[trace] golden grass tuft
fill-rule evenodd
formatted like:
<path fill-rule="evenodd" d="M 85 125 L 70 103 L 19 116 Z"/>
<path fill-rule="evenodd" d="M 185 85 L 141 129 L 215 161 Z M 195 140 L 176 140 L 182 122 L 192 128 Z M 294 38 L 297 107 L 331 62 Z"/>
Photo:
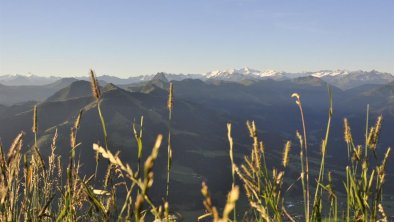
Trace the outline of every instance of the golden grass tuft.
<path fill-rule="evenodd" d="M 170 81 L 169 92 L 167 104 L 167 107 L 170 112 L 173 110 L 174 103 L 173 94 L 173 83 L 171 82 Z"/>
<path fill-rule="evenodd" d="M 101 97 L 101 93 L 98 83 L 95 73 L 91 68 L 90 72 L 91 86 L 92 94 L 98 101 Z"/>
<path fill-rule="evenodd" d="M 283 167 L 287 167 L 288 165 L 289 159 L 289 155 L 291 148 L 291 142 L 289 141 L 287 141 L 284 148 L 282 162 Z"/>
<path fill-rule="evenodd" d="M 199 217 L 198 220 L 204 219 L 205 218 L 209 216 L 211 216 L 213 222 L 226 222 L 230 221 L 229 218 L 230 213 L 235 209 L 235 207 L 236 203 L 239 198 L 239 187 L 237 186 L 232 187 L 231 191 L 229 192 L 227 196 L 227 200 L 223 210 L 222 217 L 220 217 L 219 213 L 216 207 L 213 205 L 210 193 L 208 189 L 208 187 L 204 181 L 202 184 L 201 192 L 204 198 L 203 203 L 204 206 L 207 212 L 207 213 Z"/>
<path fill-rule="evenodd" d="M 38 129 L 37 118 L 38 120 L 37 113 L 37 106 L 35 105 L 33 109 L 33 120 L 32 131 L 33 133 L 37 133 Z"/>
<path fill-rule="evenodd" d="M 79 112 L 77 117 L 74 123 L 74 127 L 75 129 L 79 129 L 80 125 L 83 112 L 83 111 L 81 108 L 80 112 Z"/>
<path fill-rule="evenodd" d="M 349 126 L 348 119 L 346 118 L 344 118 L 344 139 L 346 143 L 351 143 L 352 141 L 352 137 L 350 125 Z"/>

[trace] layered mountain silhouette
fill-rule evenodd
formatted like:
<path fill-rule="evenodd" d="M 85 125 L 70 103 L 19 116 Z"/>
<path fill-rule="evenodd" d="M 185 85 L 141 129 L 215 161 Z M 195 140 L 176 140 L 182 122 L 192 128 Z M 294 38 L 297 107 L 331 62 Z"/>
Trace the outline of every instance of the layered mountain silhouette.
<path fill-rule="evenodd" d="M 227 139 L 226 122 L 232 122 L 236 161 L 241 163 L 243 154 L 249 153 L 252 142 L 245 125 L 246 120 L 253 120 L 257 123 L 259 137 L 264 141 L 269 157 L 269 164 L 279 167 L 283 145 L 286 140 L 292 140 L 294 145 L 290 162 L 290 177 L 296 180 L 299 175 L 298 149 L 295 134 L 296 130 L 301 130 L 299 111 L 291 94 L 295 92 L 300 94 L 305 113 L 311 156 L 311 168 L 317 168 L 317 160 L 320 156 L 320 143 L 325 132 L 329 102 L 328 87 L 331 88 L 334 112 L 328 149 L 327 168 L 335 172 L 343 171 L 347 151 L 343 138 L 343 118 L 348 116 L 355 142 L 361 145 L 364 141 L 366 106 L 370 105 L 370 125 L 374 124 L 375 118 L 382 113 L 384 118 L 380 144 L 377 151 L 378 155 L 383 153 L 388 145 L 394 145 L 394 139 L 391 134 L 394 130 L 394 85 L 392 81 L 386 84 L 371 84 L 359 86 L 346 90 L 329 84 L 321 78 L 312 75 L 279 81 L 271 79 L 247 79 L 237 82 L 231 82 L 218 79 L 214 80 L 186 79 L 179 81 L 173 81 L 174 91 L 174 106 L 172 123 L 173 168 L 170 194 L 178 194 L 171 197 L 173 206 L 181 211 L 200 209 L 200 187 L 202 181 L 207 181 L 216 199 L 223 200 L 231 185 L 231 173 Z M 81 172 L 88 175 L 94 172 L 95 155 L 92 149 L 92 143 L 103 143 L 103 137 L 95 100 L 91 95 L 90 83 L 84 80 L 62 79 L 54 83 L 43 86 L 0 86 L 1 94 L 6 102 L 0 104 L 0 135 L 3 146 L 7 148 L 19 131 L 26 132 L 25 141 L 25 150 L 34 142 L 31 130 L 33 105 L 38 104 L 39 149 L 45 157 L 50 151 L 49 147 L 56 128 L 59 134 L 58 148 L 55 150 L 66 159 L 70 151 L 69 140 L 70 129 L 79 111 L 84 110 L 77 140 L 82 144 L 76 149 L 82 165 Z M 121 159 L 131 165 L 136 164 L 137 147 L 132 132 L 132 124 L 140 122 L 140 117 L 144 116 L 143 136 L 145 156 L 149 153 L 157 134 L 167 135 L 169 127 L 167 104 L 169 81 L 165 73 L 159 73 L 148 81 L 130 84 L 101 84 L 102 98 L 101 106 L 108 130 L 110 149 L 114 154 L 119 150 Z M 166 161 L 166 145 L 164 141 L 155 170 L 155 183 L 152 193 L 161 196 L 165 191 Z M 394 185 L 392 178 L 394 173 L 392 157 L 389 161 L 387 187 Z M 99 172 L 105 172 L 106 164 L 103 160 L 99 166 Z M 20 102 L 22 101 L 37 100 L 41 102 Z M 12 93 L 20 89 L 19 93 Z"/>
<path fill-rule="evenodd" d="M 72 82 L 77 81 L 77 79 L 71 78 L 64 78 L 56 81 L 52 83 L 44 85 L 6 85 L 0 84 L 0 104 L 9 105 L 21 103 L 29 101 L 42 101 L 61 89 L 71 84 Z"/>
<path fill-rule="evenodd" d="M 259 70 L 245 67 L 240 69 L 218 70 L 212 71 L 205 74 L 175 74 L 160 72 L 156 74 L 133 76 L 126 78 L 121 78 L 109 75 L 103 75 L 98 77 L 98 80 L 104 83 L 112 83 L 118 85 L 136 84 L 150 81 L 160 75 L 164 76 L 168 81 L 181 81 L 187 79 L 198 79 L 211 82 L 217 80 L 233 82 L 241 82 L 254 80 L 271 79 L 279 81 L 283 80 L 309 76 L 317 77 L 337 87 L 345 90 L 367 84 L 386 84 L 389 82 L 394 81 L 394 77 L 391 73 L 380 72 L 376 70 L 367 71 L 359 70 L 355 71 L 341 70 L 323 70 L 311 72 L 289 72 L 270 70 L 261 71 Z M 12 86 L 29 85 L 44 85 L 52 83 L 62 78 L 58 77 L 44 77 L 33 75 L 26 76 L 20 75 L 4 75 L 0 77 L 0 84 Z M 82 77 L 73 77 L 74 79 L 83 80 L 90 80 L 84 76 Z"/>

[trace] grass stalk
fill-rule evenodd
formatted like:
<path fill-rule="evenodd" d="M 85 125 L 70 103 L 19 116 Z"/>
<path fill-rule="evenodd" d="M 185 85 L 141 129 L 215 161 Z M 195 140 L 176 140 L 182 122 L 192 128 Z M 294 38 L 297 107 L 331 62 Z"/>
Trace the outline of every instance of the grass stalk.
<path fill-rule="evenodd" d="M 229 144 L 229 154 L 231 165 L 232 184 L 232 188 L 236 187 L 235 186 L 235 167 L 234 158 L 233 143 L 232 132 L 231 134 L 232 125 L 231 123 L 227 123 L 228 138 Z M 233 221 L 236 222 L 237 220 L 236 205 L 234 206 L 233 215 Z"/>
<path fill-rule="evenodd" d="M 173 111 L 174 104 L 173 91 L 173 86 L 172 82 L 170 82 L 168 99 L 167 103 L 167 107 L 169 112 L 169 116 L 168 118 L 169 124 L 168 135 L 168 139 L 167 144 L 168 142 L 167 151 L 167 170 L 166 189 L 166 201 L 168 201 L 169 194 L 170 180 L 170 175 L 172 164 L 172 153 L 171 134 L 172 110 Z"/>
<path fill-rule="evenodd" d="M 327 148 L 328 139 L 331 125 L 331 121 L 333 112 L 332 95 L 331 90 L 332 89 L 328 88 L 329 96 L 329 106 L 328 119 L 326 131 L 324 140 L 323 141 L 321 147 L 321 162 L 317 184 L 315 191 L 314 200 L 313 206 L 312 221 L 319 221 L 322 219 L 321 216 L 321 206 L 322 188 L 318 185 L 323 183 L 325 164 L 325 160 Z"/>
<path fill-rule="evenodd" d="M 367 104 L 366 119 L 365 135 L 365 158 L 369 157 L 368 156 L 368 137 L 369 121 L 369 104 Z"/>
<path fill-rule="evenodd" d="M 292 97 L 296 98 L 296 103 L 299 108 L 300 112 L 302 125 L 303 131 L 303 141 L 304 147 L 303 145 L 305 156 L 304 154 L 305 160 L 305 175 L 304 173 L 305 178 L 306 198 L 305 196 L 306 202 L 305 217 L 305 221 L 308 222 L 310 221 L 310 194 L 309 175 L 309 168 L 308 151 L 308 147 L 306 129 L 305 123 L 304 114 L 301 101 L 300 99 L 300 95 L 298 93 L 294 93 L 293 92 Z"/>

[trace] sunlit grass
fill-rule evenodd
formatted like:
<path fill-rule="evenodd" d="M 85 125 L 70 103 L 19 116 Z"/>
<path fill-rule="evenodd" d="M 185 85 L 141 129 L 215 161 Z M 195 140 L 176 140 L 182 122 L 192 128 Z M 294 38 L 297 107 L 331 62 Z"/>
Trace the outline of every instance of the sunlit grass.
<path fill-rule="evenodd" d="M 169 115 L 169 121 L 167 144 L 166 188 L 163 192 L 162 203 L 157 205 L 153 202 L 149 192 L 154 184 L 155 174 L 153 170 L 164 138 L 158 134 L 152 149 L 147 150 L 144 146 L 144 117 L 138 123 L 134 123 L 131 130 L 137 145 L 137 163 L 134 167 L 121 160 L 119 153 L 114 151 L 108 142 L 106 123 L 101 108 L 102 96 L 95 74 L 91 71 L 92 94 L 95 100 L 104 141 L 103 146 L 95 143 L 91 146 L 96 155 L 95 173 L 91 175 L 81 175 L 80 170 L 81 165 L 74 152 L 79 146 L 78 133 L 83 115 L 82 109 L 77 115 L 69 134 L 70 147 L 61 147 L 68 150 L 68 156 L 57 155 L 57 144 L 58 136 L 57 129 L 54 129 L 49 156 L 42 156 L 38 132 L 40 120 L 39 109 L 35 105 L 32 111 L 33 117 L 31 133 L 34 137 L 34 142 L 27 153 L 22 153 L 23 141 L 26 132 L 19 133 L 5 154 L 0 142 L 0 221 L 157 221 L 177 221 L 177 216 L 172 214 L 170 198 L 176 192 L 169 192 L 171 179 L 177 182 L 189 178 L 195 171 L 172 164 L 171 125 L 174 106 L 173 86 L 171 82 L 167 104 Z M 299 163 L 292 162 L 294 154 L 290 154 L 293 145 L 290 140 L 283 144 L 282 160 L 274 166 L 267 165 L 267 153 L 271 152 L 270 148 L 265 146 L 254 121 L 249 121 L 245 124 L 252 142 L 250 154 L 244 157 L 242 162 L 237 163 L 235 157 L 239 157 L 235 150 L 231 123 L 227 124 L 227 139 L 229 143 L 229 153 L 216 153 L 210 150 L 202 155 L 214 158 L 228 155 L 231 167 L 232 183 L 223 209 L 218 209 L 214 203 L 207 184 L 203 182 L 201 191 L 205 213 L 198 218 L 218 222 L 243 220 L 244 221 L 297 221 L 286 208 L 286 194 L 296 186 L 302 187 L 303 213 L 303 221 L 388 221 L 387 213 L 382 202 L 384 183 L 386 179 L 386 168 L 391 149 L 387 149 L 383 158 L 377 156 L 376 151 L 383 119 L 382 115 L 378 117 L 374 126 L 370 127 L 366 125 L 365 141 L 363 145 L 356 144 L 352 136 L 349 120 L 344 119 L 344 139 L 347 145 L 348 165 L 342 168 L 346 179 L 343 183 L 346 191 L 344 195 L 338 195 L 333 185 L 333 180 L 338 180 L 332 172 L 327 172 L 325 162 L 329 139 L 333 110 L 331 92 L 329 99 L 329 106 L 325 137 L 322 139 L 319 166 L 309 170 L 310 162 L 317 164 L 308 158 L 308 141 L 305 116 L 302 108 L 301 95 L 296 93 L 292 95 L 296 100 L 301 119 L 301 134 L 297 131 L 295 136 L 299 143 Z M 99 159 L 105 159 L 107 170 L 102 181 L 97 178 Z M 243 212 L 235 205 L 242 194 L 247 198 L 250 208 Z M 298 177 L 293 178 L 287 173 L 289 166 L 296 164 L 300 171 Z M 338 203 L 345 203 L 346 209 L 338 209 Z M 144 160 L 143 153 L 149 154 Z M 189 184 L 196 184 L 192 179 Z M 162 198 L 154 196 L 155 200 Z"/>

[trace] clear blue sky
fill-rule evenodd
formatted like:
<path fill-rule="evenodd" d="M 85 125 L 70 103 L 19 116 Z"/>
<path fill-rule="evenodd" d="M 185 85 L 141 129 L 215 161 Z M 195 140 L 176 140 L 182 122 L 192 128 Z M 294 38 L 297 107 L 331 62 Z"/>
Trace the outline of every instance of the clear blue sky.
<path fill-rule="evenodd" d="M 141 74 L 148 74 L 164 71 L 174 73 L 204 73 L 212 70 L 243 67 L 247 66 L 259 69 L 274 69 L 280 71 L 297 71 L 329 69 L 369 70 L 373 69 L 394 73 L 394 1 L 390 0 L 282 0 L 143 0 L 139 1 L 125 0 L 55 0 L 0 0 L 0 74 L 14 74 L 61 75 L 66 76 L 85 75 L 91 67 L 101 74 L 109 74 L 123 77 Z"/>

